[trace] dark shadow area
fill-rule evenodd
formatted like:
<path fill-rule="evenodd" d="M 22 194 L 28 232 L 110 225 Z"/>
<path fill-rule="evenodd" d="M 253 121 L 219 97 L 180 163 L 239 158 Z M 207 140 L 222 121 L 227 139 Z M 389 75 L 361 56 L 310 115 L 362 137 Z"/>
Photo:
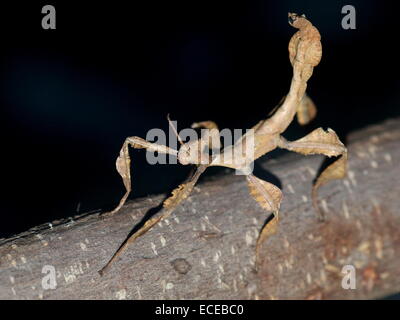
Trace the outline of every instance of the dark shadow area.
<path fill-rule="evenodd" d="M 391 295 L 381 299 L 382 300 L 400 300 L 400 293 L 392 295 Z"/>
<path fill-rule="evenodd" d="M 277 176 L 273 174 L 269 171 L 263 168 L 255 161 L 254 163 L 254 167 L 253 174 L 257 177 L 263 180 L 273 184 L 279 188 L 282 189 L 282 184 L 280 180 Z"/>

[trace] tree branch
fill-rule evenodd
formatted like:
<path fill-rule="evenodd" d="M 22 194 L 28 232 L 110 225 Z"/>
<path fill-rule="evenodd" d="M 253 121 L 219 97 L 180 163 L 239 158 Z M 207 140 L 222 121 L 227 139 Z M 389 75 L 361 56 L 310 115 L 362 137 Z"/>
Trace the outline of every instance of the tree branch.
<path fill-rule="evenodd" d="M 319 193 L 320 205 L 326 212 L 327 222 L 319 222 L 311 203 L 311 185 L 324 158 L 317 156 L 304 157 L 292 154 L 260 163 L 279 180 L 284 194 L 278 232 L 266 240 L 262 248 L 262 265 L 257 274 L 254 269 L 255 242 L 267 215 L 249 195 L 244 177 L 229 174 L 199 185 L 187 201 L 177 209 L 174 215 L 137 240 L 103 278 L 97 273 L 148 210 L 160 204 L 163 196 L 155 196 L 130 202 L 114 217 L 100 218 L 98 214 L 90 214 L 41 226 L 12 238 L 0 240 L 0 299 L 180 299 L 240 299 L 269 298 L 284 299 L 377 298 L 400 291 L 400 234 L 398 230 L 400 223 L 400 197 L 398 191 L 400 147 L 400 118 L 356 132 L 349 136 L 349 173 L 347 179 L 334 181 L 321 188 Z M 356 290 L 342 289 L 342 267 L 349 264 L 356 267 Z M 55 266 L 57 288 L 43 290 L 42 279 L 47 275 L 41 272 L 46 265 Z"/>

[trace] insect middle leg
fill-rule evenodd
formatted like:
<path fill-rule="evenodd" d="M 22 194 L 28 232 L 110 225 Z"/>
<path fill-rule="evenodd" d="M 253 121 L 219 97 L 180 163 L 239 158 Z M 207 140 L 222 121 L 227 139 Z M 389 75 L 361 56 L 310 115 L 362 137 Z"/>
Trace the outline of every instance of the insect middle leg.
<path fill-rule="evenodd" d="M 178 152 L 176 150 L 163 145 L 158 144 L 149 142 L 146 140 L 139 137 L 134 136 L 132 137 L 127 137 L 120 151 L 120 153 L 116 161 L 116 167 L 118 172 L 122 178 L 126 191 L 124 195 L 121 199 L 118 205 L 115 209 L 110 212 L 105 213 L 105 215 L 112 215 L 119 211 L 126 201 L 131 191 L 131 177 L 130 164 L 131 160 L 129 154 L 129 146 L 138 149 L 144 148 L 150 151 L 155 151 L 160 153 L 169 154 L 177 156 Z"/>
<path fill-rule="evenodd" d="M 295 141 L 288 141 L 281 136 L 278 145 L 280 147 L 292 151 L 306 155 L 317 154 L 321 154 L 329 157 L 334 156 L 340 156 L 337 160 L 323 170 L 318 177 L 312 188 L 312 195 L 313 205 L 318 214 L 321 221 L 325 219 L 324 213 L 320 209 L 317 204 L 317 190 L 324 184 L 335 179 L 341 179 L 345 177 L 347 170 L 347 150 L 336 134 L 332 129 L 325 130 L 321 128 L 319 128 L 302 138 Z"/>

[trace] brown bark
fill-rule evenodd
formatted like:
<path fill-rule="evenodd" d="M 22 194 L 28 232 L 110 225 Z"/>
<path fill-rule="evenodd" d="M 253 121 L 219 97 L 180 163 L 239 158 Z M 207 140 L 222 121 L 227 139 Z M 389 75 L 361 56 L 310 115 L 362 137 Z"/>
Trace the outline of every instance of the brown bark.
<path fill-rule="evenodd" d="M 400 291 L 400 195 L 398 190 L 400 145 L 400 118 L 350 134 L 348 139 L 349 159 L 349 173 L 347 179 L 331 182 L 319 191 L 320 206 L 326 211 L 327 222 L 319 222 L 310 200 L 312 182 L 323 160 L 320 156 L 305 157 L 293 154 L 259 163 L 281 181 L 284 197 L 280 213 L 279 232 L 267 239 L 262 248 L 262 265 L 257 274 L 254 269 L 254 252 L 256 239 L 264 221 L 268 216 L 249 195 L 244 177 L 228 174 L 199 185 L 188 200 L 176 210 L 174 215 L 137 240 L 115 264 L 105 276 L 100 277 L 97 271 L 105 264 L 134 226 L 149 209 L 158 205 L 164 197 L 157 196 L 131 201 L 117 215 L 103 219 L 96 214 L 82 216 L 38 227 L 12 238 L 0 240 L 0 299 L 180 299 L 244 299 L 265 298 L 286 299 L 377 298 Z M 356 267 L 356 290 L 342 289 L 342 267 L 349 264 Z M 57 289 L 42 289 L 43 268 L 46 264 L 55 267 Z"/>

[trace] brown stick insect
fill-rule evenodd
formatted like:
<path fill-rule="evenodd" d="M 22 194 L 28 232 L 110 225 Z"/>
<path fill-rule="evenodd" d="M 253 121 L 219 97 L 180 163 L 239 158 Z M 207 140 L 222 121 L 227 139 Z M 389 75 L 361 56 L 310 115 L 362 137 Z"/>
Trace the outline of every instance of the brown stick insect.
<path fill-rule="evenodd" d="M 322 56 L 322 50 L 320 33 L 305 16 L 289 13 L 289 24 L 298 30 L 291 38 L 289 44 L 289 59 L 293 69 L 293 75 L 289 91 L 280 105 L 273 110 L 267 119 L 259 122 L 250 131 L 253 135 L 252 152 L 243 152 L 249 137 L 247 132 L 232 145 L 226 147 L 217 155 L 209 156 L 209 148 L 220 148 L 218 126 L 212 121 L 194 123 L 191 127 L 209 129 L 209 134 L 195 141 L 184 143 L 180 138 L 175 128 L 172 126 L 181 144 L 179 151 L 159 144 L 149 142 L 139 137 L 127 137 L 116 161 L 116 167 L 123 180 L 126 191 L 119 204 L 113 211 L 107 214 L 111 215 L 119 211 L 124 204 L 131 191 L 130 159 L 128 147 L 139 148 L 177 156 L 179 163 L 183 165 L 191 164 L 196 165 L 196 170 L 189 180 L 181 185 L 173 191 L 171 196 L 163 202 L 163 207 L 157 216 L 147 220 L 141 228 L 123 243 L 110 260 L 100 272 L 102 275 L 130 244 L 145 233 L 160 221 L 168 217 L 180 203 L 188 197 L 202 173 L 210 166 L 224 166 L 247 172 L 246 177 L 251 196 L 267 211 L 272 212 L 273 218 L 262 228 L 256 244 L 256 258 L 261 245 L 268 236 L 274 233 L 277 227 L 279 210 L 282 197 L 282 192 L 278 187 L 253 175 L 249 169 L 250 164 L 256 159 L 277 148 L 282 148 L 306 155 L 319 154 L 338 157 L 334 162 L 324 169 L 314 183 L 312 191 L 313 204 L 322 221 L 324 217 L 317 204 L 317 191 L 320 186 L 334 179 L 340 179 L 345 177 L 347 169 L 347 150 L 333 130 L 318 128 L 302 138 L 294 141 L 288 141 L 281 135 L 293 120 L 296 114 L 300 124 L 306 124 L 314 118 L 316 113 L 316 108 L 313 102 L 306 94 L 307 83 L 313 72 L 314 67 L 318 65 Z"/>

